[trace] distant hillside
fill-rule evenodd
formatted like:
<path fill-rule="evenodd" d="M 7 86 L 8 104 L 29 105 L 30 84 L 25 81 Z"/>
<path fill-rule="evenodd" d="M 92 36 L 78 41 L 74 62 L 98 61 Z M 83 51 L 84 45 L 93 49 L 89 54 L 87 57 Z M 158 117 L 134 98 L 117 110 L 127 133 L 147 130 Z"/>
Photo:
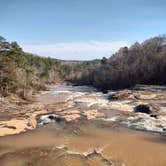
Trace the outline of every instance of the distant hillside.
<path fill-rule="evenodd" d="M 104 90 L 111 89 L 119 89 L 128 88 L 133 86 L 137 84 L 166 84 L 166 36 L 163 35 L 149 39 L 142 43 L 141 44 L 137 42 L 130 47 L 125 47 L 121 48 L 118 52 L 112 55 L 109 59 L 103 58 L 100 65 L 98 65 L 94 68 L 90 69 L 85 69 L 82 71 L 77 73 L 70 78 L 71 81 L 80 85 L 92 85 L 96 87 Z"/>

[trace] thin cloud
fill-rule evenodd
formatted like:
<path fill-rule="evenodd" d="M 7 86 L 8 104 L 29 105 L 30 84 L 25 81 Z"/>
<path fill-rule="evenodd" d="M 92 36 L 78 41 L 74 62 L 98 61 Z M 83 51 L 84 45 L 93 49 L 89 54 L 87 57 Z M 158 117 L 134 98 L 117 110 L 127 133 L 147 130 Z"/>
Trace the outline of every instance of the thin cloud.
<path fill-rule="evenodd" d="M 126 46 L 129 44 L 123 41 L 104 42 L 98 41 L 90 41 L 88 42 L 80 42 L 60 43 L 43 45 L 24 45 L 22 46 L 24 50 L 24 51 L 41 55 L 42 56 L 48 56 L 60 59 L 69 60 L 89 60 L 98 58 L 102 58 L 103 56 L 108 57 L 113 53 L 119 49 L 121 47 Z"/>

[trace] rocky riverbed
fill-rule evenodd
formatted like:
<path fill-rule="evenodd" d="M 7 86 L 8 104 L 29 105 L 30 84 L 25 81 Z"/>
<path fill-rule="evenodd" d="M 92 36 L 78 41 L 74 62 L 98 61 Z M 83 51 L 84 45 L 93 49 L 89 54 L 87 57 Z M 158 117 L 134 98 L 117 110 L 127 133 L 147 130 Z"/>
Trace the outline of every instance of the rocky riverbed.
<path fill-rule="evenodd" d="M 104 94 L 91 87 L 83 86 L 77 86 L 67 85 L 63 85 L 51 86 L 48 91 L 42 92 L 34 97 L 35 101 L 29 104 L 20 104 L 15 101 L 11 102 L 1 101 L 0 103 L 1 107 L 0 112 L 0 136 L 18 134 L 27 130 L 31 130 L 36 128 L 39 123 L 39 125 L 46 124 L 51 122 L 60 121 L 65 121 L 69 122 L 72 121 L 76 122 L 82 119 L 90 120 L 91 119 L 99 119 L 126 126 L 135 129 L 145 130 L 155 132 L 165 133 L 166 129 L 166 88 L 159 86 L 138 86 L 131 90 L 111 91 L 106 94 Z"/>
<path fill-rule="evenodd" d="M 154 165 L 154 166 L 166 164 L 163 154 L 166 153 L 165 149 L 166 115 L 166 87 L 158 86 L 137 86 L 132 89 L 128 89 L 120 91 L 109 91 L 106 95 L 92 87 L 82 86 L 74 86 L 65 84 L 61 85 L 51 86 L 48 91 L 44 91 L 34 96 L 34 101 L 30 103 L 26 103 L 15 99 L 8 101 L 4 100 L 0 102 L 0 137 L 0 143 L 1 151 L 0 162 L 3 165 L 43 165 L 52 165 L 62 163 L 61 166 L 70 163 L 72 165 L 126 165 Z M 155 134 L 147 133 L 144 131 L 149 131 Z M 142 130 L 139 132 L 130 129 Z M 144 148 L 144 154 L 140 148 Z M 152 157 L 147 156 L 150 152 Z M 129 150 L 128 154 L 124 154 Z M 158 158 L 156 162 L 156 157 Z"/>

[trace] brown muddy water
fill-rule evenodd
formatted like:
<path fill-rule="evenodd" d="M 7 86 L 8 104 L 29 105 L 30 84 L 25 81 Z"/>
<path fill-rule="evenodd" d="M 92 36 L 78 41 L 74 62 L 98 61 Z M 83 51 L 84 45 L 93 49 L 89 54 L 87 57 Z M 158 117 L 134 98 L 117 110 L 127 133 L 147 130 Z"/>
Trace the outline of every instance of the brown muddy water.
<path fill-rule="evenodd" d="M 0 138 L 0 166 L 70 166 L 98 166 L 107 165 L 130 166 L 166 166 L 166 142 L 165 137 L 160 135 L 131 130 L 119 127 L 112 129 L 109 128 L 109 124 L 105 124 L 105 122 L 96 121 L 83 122 L 79 122 L 75 128 L 75 124 L 70 123 L 68 124 L 50 124 L 40 127 L 33 131 L 31 131 L 18 135 L 12 136 L 8 136 Z"/>
<path fill-rule="evenodd" d="M 39 125 L 35 130 L 30 131 L 17 135 L 0 137 L 0 166 L 107 166 L 111 165 L 118 166 L 166 166 L 166 139 L 165 135 L 139 131 L 128 129 L 118 125 L 117 126 L 108 121 L 104 121 L 100 120 L 82 120 L 75 122 L 66 122 L 64 121 L 52 123 L 42 126 Z M 102 94 L 96 92 L 91 88 L 84 87 L 60 86 L 59 87 L 55 87 L 39 96 L 40 97 L 35 100 L 40 103 L 47 104 L 66 102 L 67 100 L 76 101 L 81 109 L 87 108 L 83 104 L 88 105 L 91 101 L 98 109 L 103 110 L 99 106 L 106 102 L 103 101 Z M 109 118 L 118 112 L 110 110 L 112 111 L 107 113 Z M 91 97 L 87 100 L 87 92 Z M 102 103 L 97 105 L 96 103 Z M 84 98 L 81 99 L 82 95 Z"/>

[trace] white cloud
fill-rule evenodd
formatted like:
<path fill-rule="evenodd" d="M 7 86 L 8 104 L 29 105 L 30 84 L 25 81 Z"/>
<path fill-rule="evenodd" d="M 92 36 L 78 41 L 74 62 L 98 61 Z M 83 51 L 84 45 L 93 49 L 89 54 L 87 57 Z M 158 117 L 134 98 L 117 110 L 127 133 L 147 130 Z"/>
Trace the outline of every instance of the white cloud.
<path fill-rule="evenodd" d="M 60 43 L 43 45 L 22 45 L 24 51 L 41 55 L 42 56 L 48 56 L 60 59 L 69 60 L 89 60 L 98 58 L 102 58 L 103 56 L 108 57 L 113 53 L 119 49 L 121 47 L 129 45 L 126 42 L 122 41 L 105 42 L 97 41 L 90 41 L 88 42 L 80 42 Z"/>

